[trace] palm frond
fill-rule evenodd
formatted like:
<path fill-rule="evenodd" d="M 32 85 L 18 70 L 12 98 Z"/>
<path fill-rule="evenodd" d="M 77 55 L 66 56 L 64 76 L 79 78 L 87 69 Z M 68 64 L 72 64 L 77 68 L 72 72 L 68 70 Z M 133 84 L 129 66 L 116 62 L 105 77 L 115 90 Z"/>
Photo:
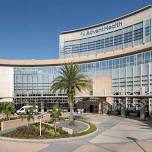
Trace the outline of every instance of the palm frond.
<path fill-rule="evenodd" d="M 54 79 L 51 84 L 51 89 L 49 90 L 53 93 L 59 92 L 60 93 L 64 93 L 68 95 L 69 96 L 74 96 L 77 90 L 78 91 L 80 92 L 85 89 L 89 89 L 91 85 L 90 86 L 91 82 L 90 80 L 87 76 L 80 72 L 78 65 L 71 63 L 70 63 L 62 66 L 59 71 L 59 76 Z"/>

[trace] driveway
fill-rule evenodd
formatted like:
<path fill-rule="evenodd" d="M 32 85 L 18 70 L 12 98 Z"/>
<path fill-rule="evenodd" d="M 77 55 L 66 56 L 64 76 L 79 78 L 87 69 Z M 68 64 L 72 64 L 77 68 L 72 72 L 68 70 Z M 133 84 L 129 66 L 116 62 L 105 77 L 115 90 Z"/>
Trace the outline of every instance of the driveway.
<path fill-rule="evenodd" d="M 152 128 L 145 124 L 145 123 L 135 120 L 129 119 L 125 119 L 120 117 L 112 116 L 106 116 L 95 114 L 85 114 L 84 117 L 87 117 L 97 125 L 98 131 L 94 134 L 90 136 L 77 139 L 58 140 L 50 141 L 29 142 L 21 141 L 12 141 L 0 140 L 0 152 L 21 152 L 19 151 L 26 152 L 39 152 L 152 152 Z"/>

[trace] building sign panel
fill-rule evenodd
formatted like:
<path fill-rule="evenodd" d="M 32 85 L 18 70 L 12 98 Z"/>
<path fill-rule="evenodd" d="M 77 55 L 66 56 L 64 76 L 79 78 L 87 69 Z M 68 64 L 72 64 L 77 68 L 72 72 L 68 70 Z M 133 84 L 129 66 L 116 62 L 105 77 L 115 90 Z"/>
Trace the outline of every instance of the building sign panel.
<path fill-rule="evenodd" d="M 80 35 L 83 36 L 91 36 L 95 34 L 101 34 L 102 32 L 116 29 L 120 27 L 122 27 L 122 22 L 120 21 L 118 22 L 117 22 L 110 24 L 102 26 L 97 28 L 84 31 L 80 32 Z"/>

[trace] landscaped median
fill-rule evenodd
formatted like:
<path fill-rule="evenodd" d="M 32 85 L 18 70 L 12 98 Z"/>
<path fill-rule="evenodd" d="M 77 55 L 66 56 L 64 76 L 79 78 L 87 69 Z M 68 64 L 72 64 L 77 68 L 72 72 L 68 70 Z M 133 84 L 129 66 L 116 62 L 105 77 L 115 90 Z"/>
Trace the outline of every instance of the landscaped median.
<path fill-rule="evenodd" d="M 88 126 L 85 130 L 77 132 L 72 132 L 74 133 L 70 134 L 66 131 L 61 128 L 62 127 L 57 127 L 56 132 L 55 129 L 51 125 L 44 123 L 42 123 L 41 130 L 41 137 L 40 134 L 40 128 L 39 123 L 30 124 L 25 126 L 19 127 L 12 131 L 2 134 L 0 135 L 3 137 L 13 138 L 20 139 L 50 139 L 63 138 L 76 137 L 86 135 L 95 132 L 97 128 L 96 127 L 93 123 L 88 122 L 84 121 L 80 121 L 78 122 L 83 123 L 87 125 Z"/>
<path fill-rule="evenodd" d="M 33 124 L 35 122 L 39 122 L 39 119 L 36 117 L 39 117 L 35 115 L 34 118 L 34 120 L 30 120 L 29 123 L 27 119 L 22 119 L 18 116 L 14 117 L 11 117 L 10 120 L 4 119 L 0 119 L 0 131 L 6 131 L 7 133 L 7 130 L 13 130 L 13 129 L 28 125 L 29 124 Z M 44 114 L 46 115 L 43 115 L 42 122 L 50 121 L 51 119 L 49 115 L 48 114 Z"/>

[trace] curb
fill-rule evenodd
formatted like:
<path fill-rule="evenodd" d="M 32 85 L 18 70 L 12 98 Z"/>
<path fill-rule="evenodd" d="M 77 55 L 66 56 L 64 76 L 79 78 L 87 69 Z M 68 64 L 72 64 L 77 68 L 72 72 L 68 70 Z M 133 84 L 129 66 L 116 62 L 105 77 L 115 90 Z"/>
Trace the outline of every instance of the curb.
<path fill-rule="evenodd" d="M 81 133 L 86 131 L 90 129 L 90 125 L 89 124 L 79 120 L 75 120 L 82 123 L 88 126 L 87 129 L 86 129 L 82 131 L 77 132 L 77 133 Z M 96 128 L 96 130 L 97 130 L 97 129 Z"/>

